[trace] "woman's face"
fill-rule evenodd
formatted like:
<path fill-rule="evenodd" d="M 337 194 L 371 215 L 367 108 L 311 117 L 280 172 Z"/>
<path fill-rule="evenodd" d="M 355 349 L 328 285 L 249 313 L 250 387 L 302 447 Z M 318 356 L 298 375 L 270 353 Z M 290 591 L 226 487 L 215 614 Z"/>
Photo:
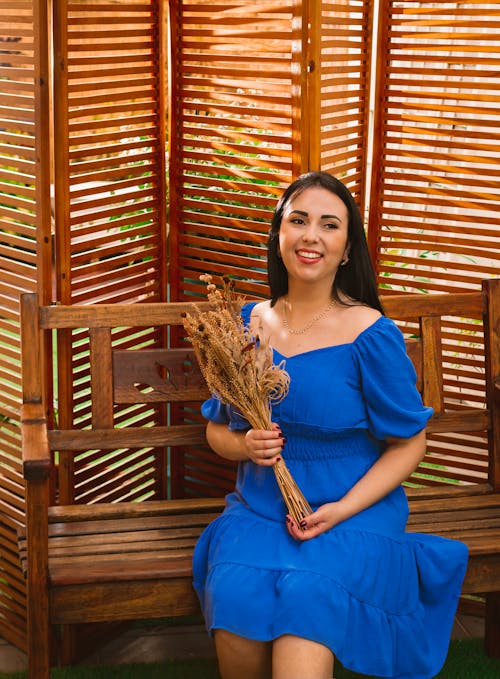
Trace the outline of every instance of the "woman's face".
<path fill-rule="evenodd" d="M 348 253 L 348 210 L 343 201 L 336 195 L 321 187 L 310 187 L 291 200 L 284 209 L 279 234 L 279 247 L 281 256 L 290 278 L 312 283 L 327 279 L 331 286 L 341 261 Z"/>

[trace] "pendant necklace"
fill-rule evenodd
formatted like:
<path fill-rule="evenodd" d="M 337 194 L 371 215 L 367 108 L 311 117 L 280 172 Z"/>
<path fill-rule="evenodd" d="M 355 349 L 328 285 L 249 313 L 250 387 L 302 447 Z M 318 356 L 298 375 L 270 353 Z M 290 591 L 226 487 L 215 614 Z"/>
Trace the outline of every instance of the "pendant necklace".
<path fill-rule="evenodd" d="M 323 308 L 321 312 L 316 315 L 307 325 L 302 328 L 298 329 L 292 329 L 289 325 L 287 318 L 286 311 L 286 303 L 284 298 L 283 301 L 283 324 L 289 334 L 297 335 L 301 335 L 306 333 L 314 324 L 326 316 L 329 312 L 335 305 L 335 300 L 331 299 L 326 307 Z"/>

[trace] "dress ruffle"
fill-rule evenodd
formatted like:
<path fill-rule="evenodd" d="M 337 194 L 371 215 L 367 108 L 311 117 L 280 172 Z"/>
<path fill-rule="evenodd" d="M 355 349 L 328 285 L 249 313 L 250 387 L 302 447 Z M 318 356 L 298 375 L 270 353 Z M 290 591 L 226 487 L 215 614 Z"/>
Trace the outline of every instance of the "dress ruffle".
<path fill-rule="evenodd" d="M 458 602 L 468 549 L 461 543 L 430 535 L 406 534 L 397 539 L 357 530 L 334 529 L 314 540 L 298 543 L 291 538 L 283 524 L 254 516 L 252 512 L 239 507 L 231 509 L 211 524 L 198 543 L 195 554 L 194 586 L 200 598 L 208 630 L 224 629 L 245 637 L 261 641 L 270 641 L 284 634 L 292 634 L 314 640 L 327 646 L 346 668 L 360 673 L 395 679 L 429 679 L 437 674 L 445 661 L 455 610 L 451 602 Z M 254 544 L 258 534 L 259 550 Z"/>

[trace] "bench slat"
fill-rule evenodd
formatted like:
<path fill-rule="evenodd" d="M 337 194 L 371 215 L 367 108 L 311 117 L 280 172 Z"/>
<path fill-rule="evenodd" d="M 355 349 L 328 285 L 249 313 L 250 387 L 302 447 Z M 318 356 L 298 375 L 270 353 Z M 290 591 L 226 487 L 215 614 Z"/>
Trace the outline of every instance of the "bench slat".
<path fill-rule="evenodd" d="M 221 512 L 225 504 L 225 499 L 220 497 L 216 498 L 198 498 L 162 500 L 157 500 L 145 502 L 135 502 L 103 503 L 87 505 L 83 504 L 69 505 L 54 505 L 49 508 L 49 519 L 50 523 L 92 520 L 96 517 L 114 519 L 130 517 L 136 518 L 152 516 L 169 516 L 177 514 L 181 515 L 193 513 L 212 512 Z"/>
<path fill-rule="evenodd" d="M 148 427 L 145 434 L 145 427 L 132 427 L 109 429 L 75 430 L 51 430 L 48 434 L 51 449 L 56 451 L 101 450 L 113 450 L 121 448 L 147 448 L 190 445 L 206 445 L 205 424 L 193 424 L 191 425 L 177 425 Z"/>
<path fill-rule="evenodd" d="M 96 583 L 133 581 L 176 578 L 180 577 L 189 578 L 190 583 L 192 579 L 192 557 L 184 555 L 177 559 L 173 558 L 172 555 L 157 555 L 153 558 L 134 560 L 132 559 L 128 567 L 124 569 L 124 561 L 122 557 L 116 559 L 112 561 L 89 563 L 85 569 L 78 567 L 64 565 L 52 564 L 50 574 L 50 581 L 53 586 L 90 584 Z"/>

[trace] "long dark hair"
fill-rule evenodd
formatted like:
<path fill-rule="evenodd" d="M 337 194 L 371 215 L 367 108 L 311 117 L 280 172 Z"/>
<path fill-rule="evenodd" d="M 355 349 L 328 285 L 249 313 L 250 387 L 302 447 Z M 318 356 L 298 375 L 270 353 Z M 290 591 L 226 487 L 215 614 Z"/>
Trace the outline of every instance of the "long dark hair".
<path fill-rule="evenodd" d="M 349 298 L 367 305 L 384 313 L 378 294 L 375 275 L 369 253 L 361 216 L 358 208 L 350 192 L 342 182 L 327 172 L 313 171 L 300 176 L 288 186 L 278 202 L 271 224 L 268 241 L 268 278 L 271 294 L 271 305 L 273 306 L 281 296 L 286 295 L 288 291 L 288 273 L 279 254 L 279 233 L 285 207 L 306 189 L 313 187 L 321 187 L 338 196 L 346 206 L 348 211 L 348 231 L 349 261 L 345 265 L 339 266 L 332 288 L 332 297 L 342 304 L 340 293 Z"/>

